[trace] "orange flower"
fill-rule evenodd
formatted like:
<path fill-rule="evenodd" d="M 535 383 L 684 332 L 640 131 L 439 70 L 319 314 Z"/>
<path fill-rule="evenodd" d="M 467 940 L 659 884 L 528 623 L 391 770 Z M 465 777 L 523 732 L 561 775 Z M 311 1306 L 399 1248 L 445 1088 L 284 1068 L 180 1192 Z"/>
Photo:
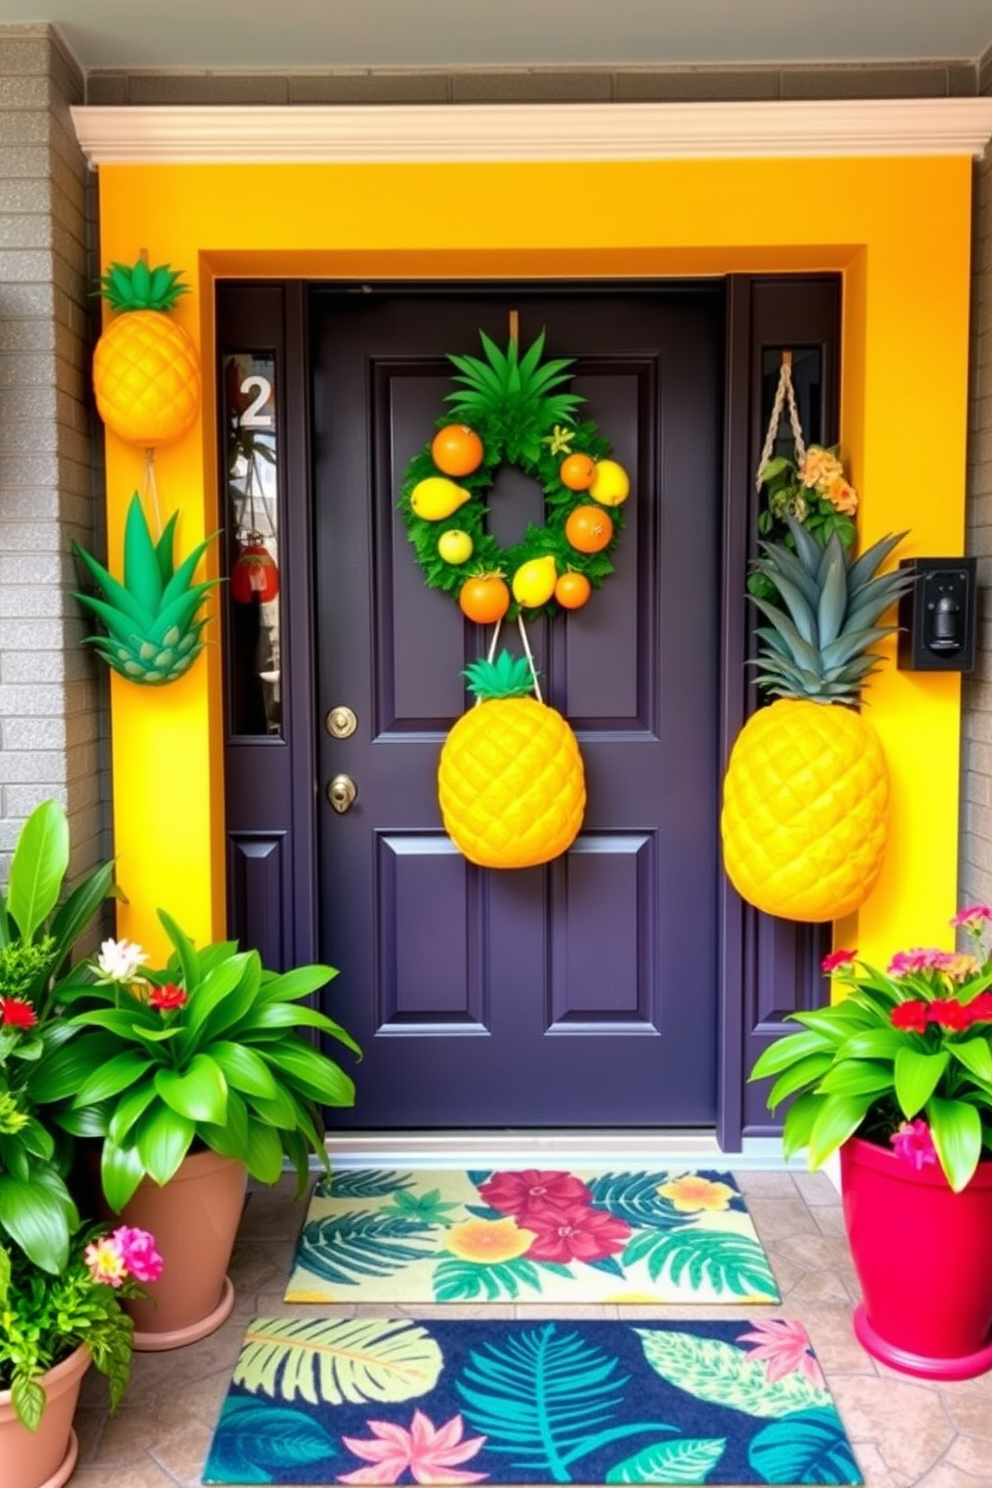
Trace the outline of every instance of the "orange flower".
<path fill-rule="evenodd" d="M 798 472 L 802 484 L 808 488 L 817 488 L 822 490 L 835 481 L 843 479 L 843 467 L 840 461 L 828 450 L 816 445 L 810 445 Z"/>
<path fill-rule="evenodd" d="M 482 1263 L 498 1263 L 518 1258 L 527 1251 L 536 1237 L 532 1231 L 518 1227 L 516 1219 L 510 1217 L 494 1221 L 472 1218 L 450 1227 L 446 1237 L 447 1250 L 464 1260 Z"/>
<path fill-rule="evenodd" d="M 852 515 L 856 512 L 858 505 L 858 498 L 854 488 L 840 475 L 826 484 L 823 493 L 837 511 L 845 514 Z"/>
<path fill-rule="evenodd" d="M 659 1186 L 657 1191 L 661 1196 L 669 1199 L 676 1210 L 685 1213 L 693 1213 L 705 1210 L 717 1212 L 727 1210 L 736 1191 L 725 1183 L 710 1180 L 698 1175 L 689 1175 L 671 1181 Z"/>

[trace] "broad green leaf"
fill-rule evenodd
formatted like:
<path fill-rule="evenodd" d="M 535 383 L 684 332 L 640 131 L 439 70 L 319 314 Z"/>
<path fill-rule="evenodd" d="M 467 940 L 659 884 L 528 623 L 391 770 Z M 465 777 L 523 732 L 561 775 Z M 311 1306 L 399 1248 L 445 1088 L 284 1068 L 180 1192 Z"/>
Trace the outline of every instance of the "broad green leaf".
<path fill-rule="evenodd" d="M 113 1212 L 119 1215 L 134 1193 L 145 1174 L 145 1167 L 137 1150 L 132 1146 L 124 1149 L 108 1138 L 104 1140 L 101 1153 L 101 1182 L 105 1199 Z"/>
<path fill-rule="evenodd" d="M 907 1118 L 913 1118 L 921 1111 L 936 1089 L 947 1068 L 950 1057 L 946 1050 L 933 1054 L 924 1054 L 905 1046 L 899 1052 L 895 1061 L 894 1070 L 896 1098 L 903 1113 Z"/>
<path fill-rule="evenodd" d="M 228 1091 L 226 1079 L 218 1065 L 208 1054 L 202 1052 L 195 1055 L 183 1073 L 164 1067 L 158 1069 L 154 1077 L 155 1091 L 172 1111 L 194 1123 L 201 1120 L 220 1125 L 226 1119 Z"/>
<path fill-rule="evenodd" d="M 34 1178 L 20 1179 L 0 1172 L 0 1232 L 7 1232 L 39 1269 L 55 1275 L 64 1269 L 68 1257 L 70 1230 L 78 1221 L 74 1205 L 61 1180 L 57 1180 L 58 1186 L 38 1182 Z"/>
<path fill-rule="evenodd" d="M 892 1087 L 892 1065 L 868 1059 L 842 1060 L 837 1058 L 828 1074 L 821 1081 L 817 1090 L 824 1095 L 836 1095 L 857 1096 L 863 1094 L 880 1094 L 890 1092 Z"/>
<path fill-rule="evenodd" d="M 783 1155 L 788 1159 L 807 1146 L 813 1125 L 826 1099 L 815 1092 L 810 1091 L 799 1095 L 787 1111 L 783 1126 Z"/>
<path fill-rule="evenodd" d="M 277 1098 L 279 1087 L 269 1067 L 253 1047 L 220 1040 L 210 1044 L 210 1055 L 223 1073 L 229 1086 L 248 1095 L 271 1099 Z"/>
<path fill-rule="evenodd" d="M 748 1453 L 750 1464 L 763 1483 L 855 1483 L 860 1481 L 860 1474 L 840 1418 L 832 1405 L 797 1412 L 771 1423 L 750 1441 Z"/>
<path fill-rule="evenodd" d="M 777 1301 L 778 1291 L 763 1249 L 753 1236 L 696 1228 L 688 1231 L 647 1229 L 635 1234 L 623 1253 L 622 1261 L 625 1268 L 644 1260 L 653 1284 L 668 1280 L 676 1290 L 688 1286 L 694 1293 L 711 1292 L 718 1301 L 763 1299 Z"/>
<path fill-rule="evenodd" d="M 808 1145 L 810 1169 L 817 1169 L 856 1131 L 875 1097 L 872 1092 L 858 1095 L 833 1094 L 825 1096 L 811 1128 Z"/>
<path fill-rule="evenodd" d="M 763 1362 L 744 1349 L 729 1343 L 675 1330 L 649 1330 L 635 1327 L 634 1331 L 640 1336 L 646 1360 L 659 1376 L 700 1400 L 733 1408 L 755 1417 L 778 1419 L 800 1410 L 832 1406 L 832 1401 L 826 1389 L 812 1383 L 797 1369 L 774 1381 L 768 1379 Z M 747 1324 L 742 1322 L 741 1331 L 746 1331 Z"/>
<path fill-rule="evenodd" d="M 987 1040 L 981 1036 L 960 1042 L 952 1042 L 947 1045 L 951 1056 L 966 1068 L 974 1077 L 992 1087 L 992 1053 Z"/>
<path fill-rule="evenodd" d="M 947 1100 L 932 1096 L 926 1107 L 926 1115 L 941 1166 L 953 1190 L 958 1193 L 965 1188 L 973 1176 L 981 1156 L 982 1144 L 982 1131 L 979 1113 L 973 1105 L 963 1101 Z"/>
<path fill-rule="evenodd" d="M 895 1029 L 879 1027 L 861 1030 L 848 1037 L 835 1053 L 838 1060 L 857 1059 L 885 1059 L 893 1061 L 900 1050 L 906 1046 L 906 1035 Z"/>
<path fill-rule="evenodd" d="M 7 894 L 7 909 L 15 921 L 24 941 L 30 943 L 56 905 L 69 862 L 69 829 L 65 811 L 58 803 L 48 800 L 36 807 L 21 828 L 11 861 Z"/>
<path fill-rule="evenodd" d="M 439 1381 L 444 1363 L 441 1349 L 426 1325 L 406 1319 L 300 1319 L 295 1317 L 255 1318 L 249 1325 L 234 1372 L 234 1382 L 246 1388 L 256 1399 L 264 1395 L 276 1400 L 301 1399 L 312 1405 L 338 1405 L 364 1401 L 380 1403 L 404 1401 L 427 1395 Z"/>
<path fill-rule="evenodd" d="M 132 1050 L 127 1050 L 97 1067 L 83 1084 L 73 1104 L 77 1108 L 115 1096 L 131 1086 L 153 1067 L 153 1061 L 144 1053 Z"/>
<path fill-rule="evenodd" d="M 754 1080 L 778 1074 L 807 1056 L 821 1053 L 835 1046 L 837 1041 L 815 1030 L 788 1035 L 776 1040 L 761 1052 L 752 1069 L 749 1079 Z"/>
<path fill-rule="evenodd" d="M 272 1483 L 279 1474 L 298 1467 L 293 1476 L 307 1476 L 306 1469 L 319 1462 L 325 1466 L 341 1454 L 336 1440 L 313 1415 L 298 1409 L 279 1407 L 247 1397 L 230 1396 L 224 1403 L 211 1447 L 205 1474 L 207 1480 L 248 1485 Z"/>
<path fill-rule="evenodd" d="M 259 1002 L 294 1001 L 312 994 L 338 975 L 337 970 L 329 966 L 313 965 L 298 968 L 282 974 L 264 973 L 259 994 Z"/>
<path fill-rule="evenodd" d="M 126 1145 L 134 1125 L 142 1114 L 157 1097 L 153 1081 L 150 1080 L 133 1089 L 114 1102 L 113 1113 L 109 1120 L 107 1130 L 111 1140 L 121 1146 Z"/>
<path fill-rule="evenodd" d="M 348 1107 L 354 1104 L 355 1089 L 353 1080 L 335 1064 L 317 1051 L 302 1044 L 290 1048 L 281 1043 L 273 1046 L 259 1045 L 259 1052 L 277 1078 L 305 1095 L 326 1105 Z"/>
<path fill-rule="evenodd" d="M 66 1099 L 77 1094 L 86 1078 L 106 1060 L 111 1058 L 119 1048 L 117 1040 L 110 1035 L 99 1033 L 82 1033 L 47 1053 L 37 1070 L 32 1073 L 29 1083 L 32 1099 L 41 1104 Z"/>
<path fill-rule="evenodd" d="M 187 1154 L 196 1134 L 196 1125 L 194 1121 L 172 1110 L 159 1097 L 141 1117 L 135 1128 L 135 1147 L 148 1176 L 161 1187 L 173 1177 Z"/>
<path fill-rule="evenodd" d="M 249 1113 L 247 1125 L 247 1143 L 242 1159 L 251 1176 L 264 1184 L 272 1184 L 278 1181 L 283 1168 L 283 1147 L 281 1139 L 275 1128 L 254 1119 Z"/>

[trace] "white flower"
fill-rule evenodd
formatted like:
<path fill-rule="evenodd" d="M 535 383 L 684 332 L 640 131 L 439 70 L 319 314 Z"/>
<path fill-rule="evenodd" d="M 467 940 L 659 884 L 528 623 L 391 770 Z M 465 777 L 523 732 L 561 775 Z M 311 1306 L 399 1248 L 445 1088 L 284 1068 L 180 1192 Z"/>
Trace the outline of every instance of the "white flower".
<path fill-rule="evenodd" d="M 149 959 L 139 946 L 126 940 L 116 941 L 109 939 L 102 943 L 101 951 L 96 964 L 106 981 L 124 983 L 132 981 L 136 976 L 139 966 Z"/>

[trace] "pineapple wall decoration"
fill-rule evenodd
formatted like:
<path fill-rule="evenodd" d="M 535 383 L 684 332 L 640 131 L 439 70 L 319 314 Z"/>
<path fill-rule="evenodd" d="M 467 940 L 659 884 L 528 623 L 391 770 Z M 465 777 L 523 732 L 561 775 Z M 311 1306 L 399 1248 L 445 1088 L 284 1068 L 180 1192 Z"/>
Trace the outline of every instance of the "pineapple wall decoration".
<path fill-rule="evenodd" d="M 436 433 L 406 466 L 399 506 L 427 585 L 453 595 L 467 619 L 495 627 L 487 659 L 470 664 L 465 673 L 476 702 L 452 727 L 442 748 L 438 770 L 438 797 L 445 831 L 469 862 L 488 868 L 525 868 L 549 862 L 569 849 L 582 825 L 586 802 L 584 767 L 576 736 L 563 715 L 544 701 L 523 620 L 581 607 L 613 571 L 612 554 L 619 540 L 631 481 L 593 421 L 576 418 L 582 397 L 564 389 L 572 359 L 543 360 L 544 333 L 521 355 L 518 346 L 514 312 L 505 351 L 481 331 L 483 357 L 450 355 L 457 386 L 445 399 L 452 407 L 437 420 Z M 501 465 L 514 465 L 540 484 L 545 496 L 545 523 L 529 525 L 519 543 L 502 549 L 485 527 L 486 500 Z M 525 655 L 517 658 L 496 649 L 503 617 L 517 621 Z"/>
<path fill-rule="evenodd" d="M 123 441 L 145 447 L 145 488 L 155 513 L 157 535 L 152 534 L 140 494 L 133 494 L 125 521 L 123 575 L 121 581 L 77 542 L 72 546 L 95 591 L 75 596 L 100 623 L 100 632 L 86 640 L 118 675 L 138 684 L 159 686 L 183 677 L 203 648 L 203 603 L 217 580 L 195 581 L 195 571 L 210 541 L 202 542 L 176 566 L 174 551 L 179 512 L 174 512 L 163 525 L 159 512 L 154 462 L 155 448 L 177 441 L 189 432 L 200 412 L 202 387 L 198 354 L 190 337 L 168 314 L 188 288 L 169 264 L 150 267 L 144 257 L 132 266 L 112 262 L 100 282 L 100 291 L 116 313 L 98 340 L 93 359 L 93 379 L 97 410 L 107 427 Z"/>

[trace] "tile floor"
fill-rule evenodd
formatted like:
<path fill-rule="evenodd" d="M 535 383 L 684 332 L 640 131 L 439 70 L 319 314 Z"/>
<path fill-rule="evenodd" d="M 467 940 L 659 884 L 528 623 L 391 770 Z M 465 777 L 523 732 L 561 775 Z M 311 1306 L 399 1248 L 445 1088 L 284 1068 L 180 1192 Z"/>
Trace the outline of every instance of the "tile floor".
<path fill-rule="evenodd" d="M 992 1488 L 992 1376 L 940 1387 L 899 1375 L 875 1363 L 855 1342 L 849 1321 L 858 1286 L 849 1262 L 838 1195 L 826 1176 L 792 1172 L 746 1171 L 737 1176 L 770 1257 L 784 1301 L 773 1313 L 800 1318 L 809 1329 L 869 1488 Z M 231 1269 L 238 1299 L 231 1319 L 209 1339 L 173 1352 L 137 1354 L 125 1403 L 113 1418 L 106 1414 L 104 1380 L 90 1371 L 77 1417 L 81 1456 L 70 1488 L 199 1488 L 201 1469 L 245 1325 L 249 1317 L 295 1310 L 282 1303 L 282 1293 L 305 1206 L 292 1203 L 292 1185 L 286 1180 L 275 1188 L 254 1190 L 247 1206 Z M 645 1315 L 649 1309 L 630 1307 L 570 1309 L 574 1315 Z M 702 1308 L 654 1310 L 653 1316 L 703 1316 Z M 746 1316 L 749 1309 L 713 1309 L 715 1316 Z M 379 1308 L 354 1306 L 332 1309 L 345 1315 Z M 409 1310 L 421 1316 L 452 1311 L 425 1307 Z M 502 1315 L 541 1312 L 507 1305 Z"/>

